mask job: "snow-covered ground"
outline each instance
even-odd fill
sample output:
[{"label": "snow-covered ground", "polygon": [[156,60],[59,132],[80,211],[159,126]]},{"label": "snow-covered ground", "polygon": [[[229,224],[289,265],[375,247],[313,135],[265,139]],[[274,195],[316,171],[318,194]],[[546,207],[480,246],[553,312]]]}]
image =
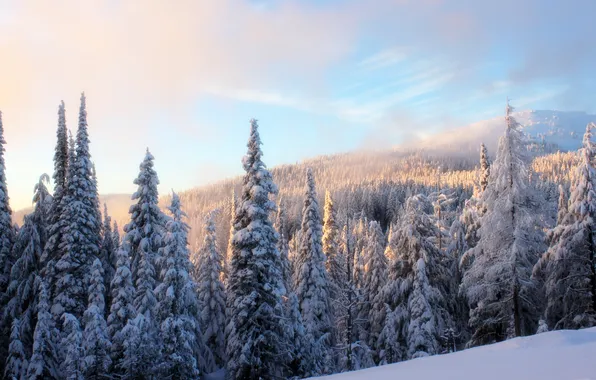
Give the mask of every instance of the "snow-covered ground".
[{"label": "snow-covered ground", "polygon": [[452,354],[422,358],[400,363],[326,377],[325,380],[448,380],[452,379],[457,380],[596,380],[596,328],[574,331],[558,331],[545,333],[529,337],[512,339],[501,343],[470,349]]}]

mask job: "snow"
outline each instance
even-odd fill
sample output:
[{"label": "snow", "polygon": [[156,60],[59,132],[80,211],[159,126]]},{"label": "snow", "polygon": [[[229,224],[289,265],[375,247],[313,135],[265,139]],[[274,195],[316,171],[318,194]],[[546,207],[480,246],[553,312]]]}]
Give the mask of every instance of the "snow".
[{"label": "snow", "polygon": [[474,348],[450,354],[421,358],[399,363],[325,377],[326,380],[383,380],[406,379],[426,380],[445,379],[470,380],[563,380],[596,380],[596,327],[580,330],[562,330],[544,333],[528,337],[517,338],[491,345]]}]

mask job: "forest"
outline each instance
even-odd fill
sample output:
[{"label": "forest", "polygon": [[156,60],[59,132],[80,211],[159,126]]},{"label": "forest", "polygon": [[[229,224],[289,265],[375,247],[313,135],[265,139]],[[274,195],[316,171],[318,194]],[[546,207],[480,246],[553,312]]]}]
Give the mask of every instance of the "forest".
[{"label": "forest", "polygon": [[67,128],[64,103],[59,104],[53,175],[42,174],[33,189],[34,208],[18,226],[10,209],[3,154],[7,148],[0,113],[0,372],[5,379],[299,379],[355,370],[457,351],[551,330],[574,329],[596,326],[596,207],[593,123],[587,125],[580,150],[554,153],[531,144],[507,103],[497,150],[490,153],[482,143],[476,157],[413,149],[409,152],[350,153],[311,159],[298,164],[266,168],[257,119],[250,120],[246,155],[237,154],[245,175],[188,191],[159,196],[153,155],[147,149],[141,162],[127,222],[119,227],[99,200],[98,183],[91,154],[86,99],[82,93],[76,132],[72,135]]}]

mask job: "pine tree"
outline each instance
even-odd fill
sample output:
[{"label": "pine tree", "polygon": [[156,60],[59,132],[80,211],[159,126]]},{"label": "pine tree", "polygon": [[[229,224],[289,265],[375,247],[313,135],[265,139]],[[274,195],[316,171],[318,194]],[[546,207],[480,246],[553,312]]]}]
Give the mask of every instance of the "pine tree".
[{"label": "pine tree", "polygon": [[[168,209],[173,215],[167,226],[167,233],[161,255],[164,259],[162,274],[163,282],[157,287],[156,292],[158,301],[157,312],[158,319],[161,323],[162,354],[159,372],[163,378],[180,379],[197,379],[199,375],[199,368],[202,363],[198,363],[197,359],[204,351],[200,337],[196,333],[200,331],[197,318],[199,313],[198,304],[194,291],[194,284],[191,279],[189,273],[191,265],[189,258],[188,242],[187,235],[189,226],[181,219],[187,215],[181,210],[180,200],[177,194],[173,193],[172,202]],[[220,272],[216,276],[219,281]]]},{"label": "pine tree", "polygon": [[486,146],[482,142],[480,150],[480,168],[481,172],[480,187],[481,191],[484,192],[488,186],[490,174],[490,166]]},{"label": "pine tree", "polygon": [[496,159],[492,166],[489,183],[481,198],[487,210],[482,219],[480,230],[480,239],[476,247],[466,253],[463,259],[473,259],[471,266],[464,274],[462,288],[470,306],[470,326],[474,330],[471,345],[503,340],[509,336],[520,336],[535,333],[538,320],[539,308],[538,290],[535,282],[531,279],[532,269],[538,258],[538,254],[542,249],[542,236],[537,225],[538,203],[528,178],[524,139],[519,125],[511,114],[512,108],[507,104],[505,134],[500,140]]},{"label": "pine tree", "polygon": [[[104,203],[104,219],[102,229],[102,242],[99,257],[103,267],[104,275],[104,287],[106,291],[105,296],[106,306],[112,305],[111,296],[110,285],[116,271],[117,259],[117,248],[114,244],[114,235],[113,235],[111,219],[108,214],[107,205]],[[106,307],[106,318],[109,311],[109,307]]]},{"label": "pine tree", "polygon": [[233,248],[232,241],[235,231],[234,226],[236,214],[237,202],[235,191],[232,191],[230,213],[231,211],[230,225],[230,229],[229,233],[228,244],[224,259],[223,272],[223,276],[224,282],[227,282],[227,279],[229,271],[229,267],[231,260]]},{"label": "pine tree", "polygon": [[113,227],[113,245],[116,252],[116,256],[118,256],[118,249],[120,248],[121,244],[120,232],[118,223],[115,220]]},{"label": "pine tree", "polygon": [[100,238],[100,225],[97,192],[93,176],[93,167],[89,150],[89,140],[87,126],[86,97],[82,93],[79,117],[79,122],[76,139],[76,159],[71,167],[69,175],[68,191],[65,197],[66,205],[63,216],[68,219],[68,224],[64,232],[60,246],[62,254],[56,265],[56,285],[52,310],[53,314],[59,316],[66,312],[72,314],[78,318],[82,317],[87,296],[86,286],[88,282],[89,270],[92,258],[99,254]]},{"label": "pine tree", "polygon": [[41,271],[48,282],[50,287],[51,292],[55,285],[54,271],[56,262],[62,256],[59,247],[63,235],[67,226],[67,219],[63,216],[66,204],[64,199],[68,190],[68,175],[69,155],[68,132],[66,127],[65,110],[64,102],[62,101],[59,107],[58,114],[57,140],[54,157],[54,172],[53,176],[54,188],[53,198],[50,213],[48,240],[44,248]]},{"label": "pine tree", "polygon": [[323,249],[326,259],[326,268],[329,278],[330,299],[333,305],[339,297],[341,286],[346,282],[344,269],[345,261],[339,248],[339,243],[340,235],[339,228],[336,221],[337,217],[333,200],[329,191],[326,191],[325,198],[323,225],[323,234],[322,239]]},{"label": "pine tree", "polygon": [[37,322],[34,333],[33,352],[28,365],[26,376],[27,380],[34,380],[59,379],[58,367],[56,355],[57,355],[57,347],[55,347],[56,337],[56,333],[52,317],[49,311],[49,298],[47,286],[40,278],[36,284],[39,288]]},{"label": "pine tree", "polygon": [[254,118],[251,122],[251,128],[247,154],[243,159],[243,166],[246,172],[243,181],[243,186],[234,221],[235,232],[232,241],[232,253],[227,291],[227,308],[228,322],[226,328],[226,354],[228,358],[226,375],[228,379],[265,379],[281,377],[285,366],[278,358],[289,349],[286,342],[280,341],[284,334],[283,327],[279,322],[283,315],[283,310],[281,302],[282,290],[278,288],[282,281],[280,270],[280,257],[276,247],[278,237],[269,218],[270,213],[275,210],[275,205],[268,196],[277,193],[277,187],[273,182],[272,177],[262,161],[261,143],[257,122]]},{"label": "pine tree", "polygon": [[[139,188],[131,198],[138,201],[130,207],[131,222],[124,227],[125,234],[123,246],[130,250],[131,264],[133,279],[136,289],[134,305],[138,314],[151,314],[156,303],[153,291],[156,286],[157,276],[155,266],[159,250],[163,244],[163,225],[164,217],[158,205],[158,195],[157,186],[159,182],[157,175],[153,168],[153,162],[154,158],[148,150],[140,167],[140,174],[134,182]],[[147,318],[146,323],[150,323],[150,318]]]},{"label": "pine tree", "polygon": [[152,379],[157,378],[157,367],[159,363],[160,353],[157,338],[157,333],[154,321],[150,319],[144,314],[137,314],[135,318],[129,321],[122,331],[124,351],[124,357],[121,363],[122,372],[124,373],[123,378],[128,379]]},{"label": "pine tree", "polygon": [[279,239],[277,244],[277,248],[280,255],[281,269],[285,291],[287,295],[293,291],[293,282],[292,284],[293,272],[292,263],[289,257],[289,246],[287,224],[286,214],[284,202],[280,199],[277,209],[275,227],[279,235]]},{"label": "pine tree", "polygon": [[206,218],[205,225],[205,235],[204,242],[199,251],[198,265],[196,278],[197,284],[197,292],[200,309],[200,325],[203,330],[203,340],[212,352],[216,363],[219,368],[223,367],[226,359],[225,354],[225,327],[226,317],[225,313],[226,307],[225,288],[221,281],[222,265],[222,258],[217,245],[215,226],[213,218],[213,213],[209,213]]},{"label": "pine tree", "polygon": [[[12,255],[12,247],[14,243],[15,233],[12,223],[12,212],[9,203],[5,170],[5,164],[4,155],[5,149],[4,130],[2,120],[2,114],[0,111],[0,308],[4,308],[8,300],[7,291],[11,269],[14,262]],[[3,367],[7,357],[7,351],[9,343],[10,327],[10,322],[0,324],[0,373],[3,372]]]},{"label": "pine tree", "polygon": [[39,182],[35,187],[35,193],[34,198],[35,208],[33,213],[25,216],[24,224],[18,231],[13,249],[13,255],[16,259],[11,270],[9,287],[7,293],[8,301],[2,316],[3,325],[9,325],[12,318],[20,318],[20,339],[23,341],[27,357],[31,356],[31,349],[33,342],[33,331],[36,325],[37,303],[36,279],[40,274],[40,260],[42,255],[44,242],[46,241],[49,215],[48,215],[51,198],[43,182],[48,180],[48,175],[42,175]]},{"label": "pine tree", "polygon": [[21,339],[20,326],[20,320],[16,317],[12,323],[8,356],[4,373],[4,378],[8,380],[19,380],[25,377],[28,365],[23,343]]},{"label": "pine tree", "polygon": [[385,301],[381,293],[387,279],[387,271],[388,263],[384,251],[382,241],[384,237],[379,224],[375,221],[372,221],[369,228],[370,232],[366,249],[366,260],[363,290],[365,295],[366,314],[361,317],[368,321],[368,326],[362,330],[367,332],[366,336],[361,338],[373,351],[377,351],[377,341],[383,327],[385,320]]},{"label": "pine tree", "polygon": [[311,375],[310,370],[313,359],[312,356],[311,345],[306,339],[304,324],[300,312],[298,299],[295,293],[290,293],[286,301],[286,317],[287,321],[285,325],[291,348],[291,352],[289,356],[287,367],[287,377],[294,378],[305,378]]},{"label": "pine tree", "polygon": [[82,358],[83,354],[82,349],[82,342],[83,338],[79,321],[72,314],[66,313],[62,316],[64,332],[64,337],[61,342],[62,349],[65,350],[65,357],[63,364],[62,374],[66,380],[83,380],[84,378],[82,369],[83,363]]},{"label": "pine tree", "polygon": [[108,335],[106,322],[104,317],[105,313],[105,305],[104,294],[105,294],[103,266],[99,259],[95,259],[91,267],[91,276],[89,290],[88,306],[84,314],[85,328],[83,332],[83,352],[84,356],[82,369],[86,379],[101,379],[107,375],[111,362],[110,356],[111,344]]},{"label": "pine tree", "polygon": [[307,168],[307,176],[306,195],[302,215],[301,238],[298,255],[296,262],[296,273],[295,288],[300,304],[300,309],[304,322],[308,339],[314,342],[313,355],[314,360],[312,373],[316,375],[331,373],[330,348],[332,344],[332,320],[329,297],[329,286],[325,264],[325,258],[322,246],[322,229],[321,218],[316,194],[314,178],[311,170]]},{"label": "pine tree", "polygon": [[118,257],[115,275],[111,283],[111,297],[112,301],[110,311],[107,322],[108,333],[112,343],[111,354],[113,373],[123,374],[122,361],[124,358],[124,341],[123,330],[129,321],[135,318],[136,312],[133,305],[134,295],[134,288],[132,282],[132,274],[130,270],[130,260],[128,256],[129,249],[123,246],[118,251]]},{"label": "pine tree", "polygon": [[538,262],[534,270],[536,276],[544,281],[547,301],[545,313],[547,324],[553,329],[566,329],[596,326],[596,244],[593,239],[596,228],[596,207],[594,203],[596,199],[596,170],[594,166],[594,157],[596,153],[596,145],[591,141],[593,124],[588,124],[583,139],[583,147],[580,151],[581,159],[573,185],[568,208],[566,202],[565,192],[562,188],[559,203],[558,225],[547,235],[551,245],[549,249]]}]

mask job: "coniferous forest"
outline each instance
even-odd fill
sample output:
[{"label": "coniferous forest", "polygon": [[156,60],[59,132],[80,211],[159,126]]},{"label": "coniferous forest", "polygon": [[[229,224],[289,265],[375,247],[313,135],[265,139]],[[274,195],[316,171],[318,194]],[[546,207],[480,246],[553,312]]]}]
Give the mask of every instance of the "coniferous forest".
[{"label": "coniferous forest", "polygon": [[33,188],[34,208],[19,227],[13,222],[6,183],[4,153],[7,148],[0,113],[0,374],[6,379],[298,379],[355,370],[451,352],[551,330],[584,328],[596,325],[596,147],[591,137],[596,124],[587,125],[579,152],[538,153],[528,142],[508,103],[503,120],[503,132],[494,153],[481,144],[478,158],[438,156],[420,151],[402,155],[397,166],[355,155],[311,160],[299,165],[266,168],[257,120],[249,121],[247,152],[237,154],[245,175],[200,189],[160,196],[151,151],[139,152],[140,164],[128,220],[122,229],[113,223],[106,206],[100,204],[97,179],[91,152],[86,99],[83,93],[76,128],[67,128],[64,102],[59,105],[53,175],[43,174]]}]

